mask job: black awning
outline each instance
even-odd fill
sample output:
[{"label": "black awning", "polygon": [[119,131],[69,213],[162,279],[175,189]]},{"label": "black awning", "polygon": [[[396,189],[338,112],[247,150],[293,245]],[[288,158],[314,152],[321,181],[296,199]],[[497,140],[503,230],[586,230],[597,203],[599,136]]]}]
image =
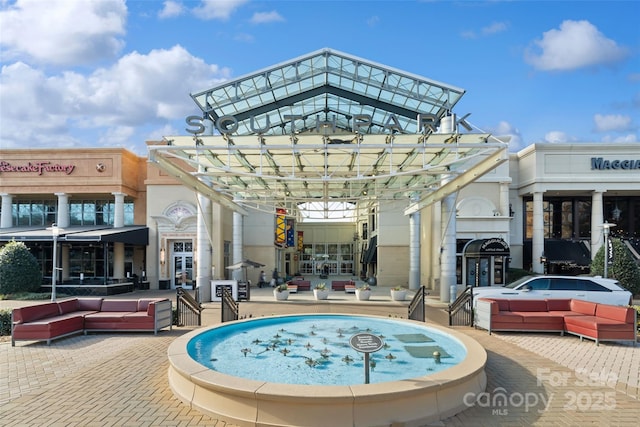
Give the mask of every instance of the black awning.
[{"label": "black awning", "polygon": [[[85,242],[118,242],[128,244],[147,246],[149,241],[148,232],[148,227],[142,226],[132,226],[115,228],[111,227],[107,228],[102,228],[82,226],[61,228],[59,230],[58,241]],[[0,230],[0,241],[10,241],[53,242],[52,228],[32,227],[29,228],[9,228]]]},{"label": "black awning", "polygon": [[470,241],[464,248],[464,255],[468,257],[497,256],[510,256],[510,249],[507,243],[502,238],[490,238],[488,239],[478,239]]},{"label": "black awning", "polygon": [[591,261],[590,251],[584,242],[580,241],[562,240],[545,240],[544,247],[544,256],[548,263],[563,264],[574,264],[584,266],[590,265]]},{"label": "black awning", "polygon": [[95,230],[69,233],[64,236],[62,240],[74,242],[114,242],[137,245],[147,246],[149,241],[149,231],[148,227],[140,226],[99,229]]},{"label": "black awning", "polygon": [[368,247],[364,259],[364,263],[367,264],[372,263],[376,261],[377,251],[377,235],[370,238]]}]

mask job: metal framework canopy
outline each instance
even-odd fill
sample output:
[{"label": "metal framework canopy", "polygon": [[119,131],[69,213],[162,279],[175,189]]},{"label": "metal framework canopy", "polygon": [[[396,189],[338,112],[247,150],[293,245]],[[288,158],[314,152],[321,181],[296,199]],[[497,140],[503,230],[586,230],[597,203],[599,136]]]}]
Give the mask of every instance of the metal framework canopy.
[{"label": "metal framework canopy", "polygon": [[286,208],[290,214],[297,215],[297,206],[318,201],[325,209],[333,203],[366,204],[409,198],[414,210],[447,196],[442,189],[453,192],[506,161],[506,145],[485,133],[459,133],[452,109],[463,94],[463,90],[328,49],[324,49],[192,95],[204,115],[187,117],[189,136],[168,136],[159,144],[149,146],[149,160],[186,185],[235,211],[245,212],[248,207],[273,212],[278,208]]}]

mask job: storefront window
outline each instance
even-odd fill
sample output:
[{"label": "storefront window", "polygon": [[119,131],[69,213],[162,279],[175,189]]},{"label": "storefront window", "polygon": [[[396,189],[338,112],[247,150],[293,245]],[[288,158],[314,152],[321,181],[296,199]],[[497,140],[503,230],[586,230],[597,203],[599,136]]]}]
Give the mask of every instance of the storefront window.
[{"label": "storefront window", "polygon": [[32,201],[20,201],[13,203],[12,208],[13,224],[20,226],[47,226],[56,222],[56,205],[55,201],[46,201],[40,200]]},{"label": "storefront window", "polygon": [[[591,205],[590,201],[582,200],[575,198],[559,199],[561,198],[550,198],[543,201],[543,234],[545,239],[560,239],[589,238],[591,227]],[[533,201],[530,199],[525,201],[525,239],[533,239]]]}]

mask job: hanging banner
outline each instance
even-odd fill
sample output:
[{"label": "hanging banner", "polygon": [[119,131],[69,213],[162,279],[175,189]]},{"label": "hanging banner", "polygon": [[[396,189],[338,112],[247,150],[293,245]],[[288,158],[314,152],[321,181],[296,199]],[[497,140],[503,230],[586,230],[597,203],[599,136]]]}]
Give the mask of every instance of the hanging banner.
[{"label": "hanging banner", "polygon": [[281,208],[276,209],[276,214],[275,241],[275,245],[279,247],[286,247],[286,209]]},{"label": "hanging banner", "polygon": [[607,239],[607,248],[606,252],[607,260],[607,265],[612,266],[614,262],[614,256],[613,243],[611,239]]},{"label": "hanging banner", "polygon": [[302,252],[303,250],[304,239],[303,236],[303,231],[298,231],[297,234],[297,251]]},{"label": "hanging banner", "polygon": [[296,245],[295,233],[294,226],[294,219],[292,218],[287,218],[286,221],[286,246],[289,247],[295,247]]}]

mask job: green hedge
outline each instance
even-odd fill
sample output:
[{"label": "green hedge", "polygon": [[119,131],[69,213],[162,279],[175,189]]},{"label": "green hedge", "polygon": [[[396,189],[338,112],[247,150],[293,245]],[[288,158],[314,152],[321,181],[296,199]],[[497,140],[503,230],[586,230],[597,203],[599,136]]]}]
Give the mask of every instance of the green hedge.
[{"label": "green hedge", "polygon": [[0,311],[0,336],[9,336],[11,333],[11,309],[4,309]]}]

